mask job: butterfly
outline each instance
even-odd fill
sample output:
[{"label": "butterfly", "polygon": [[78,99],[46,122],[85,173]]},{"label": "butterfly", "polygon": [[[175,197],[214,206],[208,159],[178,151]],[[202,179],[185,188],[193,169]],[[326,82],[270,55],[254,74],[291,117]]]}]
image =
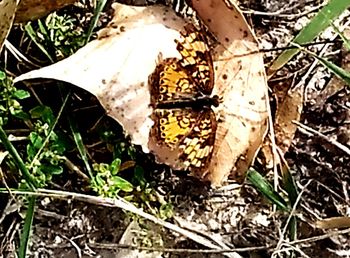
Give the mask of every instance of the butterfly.
[{"label": "butterfly", "polygon": [[153,111],[152,117],[154,124],[150,132],[151,137],[155,137],[157,144],[165,146],[171,150],[179,150],[179,161],[183,164],[183,168],[195,173],[204,174],[209,165],[213,152],[217,123],[215,114],[211,107],[219,105],[221,99],[217,96],[211,96],[214,85],[214,72],[212,59],[205,35],[192,25],[186,25],[183,31],[180,32],[181,36],[179,40],[175,40],[177,49],[181,55],[181,59],[175,58],[168,58],[163,60],[157,65],[155,70],[150,77],[149,86],[150,84],[151,104]]}]

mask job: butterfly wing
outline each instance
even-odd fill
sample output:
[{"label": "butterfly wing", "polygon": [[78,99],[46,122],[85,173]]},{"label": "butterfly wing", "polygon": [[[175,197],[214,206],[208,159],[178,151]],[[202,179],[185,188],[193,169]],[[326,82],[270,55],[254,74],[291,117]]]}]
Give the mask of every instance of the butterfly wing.
[{"label": "butterfly wing", "polygon": [[217,124],[216,118],[214,112],[210,108],[206,108],[200,112],[194,125],[191,130],[184,138],[180,143],[179,147],[182,151],[180,158],[184,163],[185,167],[195,173],[199,174],[203,174],[209,163],[212,155],[215,141],[215,136],[216,132]]},{"label": "butterfly wing", "polygon": [[193,109],[156,109],[153,113],[152,118],[154,122],[151,132],[152,136],[156,138],[157,143],[160,145],[165,145],[172,150],[179,147],[180,143],[183,142],[184,138],[189,135],[196,123],[198,113],[191,110]]},{"label": "butterfly wing", "polygon": [[195,98],[200,92],[198,87],[192,80],[188,75],[186,71],[180,64],[178,59],[174,58],[167,58],[157,65],[155,72],[151,75],[149,84],[151,87],[151,104],[154,107],[161,103],[173,102],[178,100],[185,99]]},{"label": "butterfly wing", "polygon": [[199,86],[202,93],[206,95],[210,95],[213,89],[214,83],[214,76],[213,63],[210,51],[207,42],[205,35],[196,29],[192,24],[187,24],[181,34],[180,40],[176,40],[177,45],[177,49],[182,56],[180,63],[185,69],[193,80],[195,84]]},{"label": "butterfly wing", "polygon": [[214,112],[209,107],[199,111],[190,108],[186,108],[182,109],[158,109],[154,111],[153,116],[154,124],[151,131],[152,134],[160,145],[165,145],[172,150],[177,149],[179,150],[179,160],[184,163],[184,168],[196,173],[196,171],[203,171],[203,168],[207,167],[211,157],[215,140],[216,126],[216,120]]}]

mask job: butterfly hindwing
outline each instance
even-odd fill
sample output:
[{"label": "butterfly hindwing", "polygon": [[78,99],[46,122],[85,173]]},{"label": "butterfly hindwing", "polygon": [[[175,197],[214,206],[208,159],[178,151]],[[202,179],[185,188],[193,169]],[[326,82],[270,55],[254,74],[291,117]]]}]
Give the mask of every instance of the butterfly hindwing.
[{"label": "butterfly hindwing", "polygon": [[184,163],[185,169],[196,170],[200,170],[207,166],[210,160],[212,153],[215,140],[216,126],[216,121],[214,112],[209,107],[199,111],[191,108],[185,108],[183,109],[171,109],[167,110],[163,109],[157,109],[153,114],[153,120],[156,122],[152,128],[152,133],[156,138],[157,142],[162,145],[165,145],[172,150],[178,149],[180,154],[179,157],[180,161]]},{"label": "butterfly hindwing", "polygon": [[156,137],[157,141],[160,145],[165,145],[172,150],[179,147],[179,146],[186,136],[189,135],[196,122],[197,117],[198,113],[194,112],[190,109],[156,109],[153,114],[152,117],[154,121],[153,131],[153,135]]},{"label": "butterfly hindwing", "polygon": [[184,139],[181,143],[179,147],[182,151],[180,158],[184,163],[185,167],[190,169],[192,172],[201,171],[207,167],[210,161],[213,151],[214,146],[216,129],[217,127],[215,114],[210,108],[206,108],[200,112],[199,117],[198,117],[194,126],[190,132]]}]

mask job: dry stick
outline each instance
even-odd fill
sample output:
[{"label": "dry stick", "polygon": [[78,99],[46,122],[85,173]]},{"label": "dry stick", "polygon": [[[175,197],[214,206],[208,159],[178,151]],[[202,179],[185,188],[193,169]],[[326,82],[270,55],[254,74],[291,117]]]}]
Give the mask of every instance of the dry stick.
[{"label": "dry stick", "polygon": [[145,247],[133,245],[123,244],[117,244],[95,243],[89,243],[88,245],[94,248],[103,249],[115,250],[120,249],[132,249],[146,251],[160,252],[173,253],[194,253],[213,254],[217,254],[231,252],[248,252],[266,250],[272,247],[273,246],[269,246],[247,247],[242,248],[222,249],[218,250],[206,249],[196,249],[174,248],[169,248]]},{"label": "dry stick", "polygon": [[79,258],[83,257],[82,256],[82,252],[80,248],[74,241],[63,235],[60,236],[65,239],[73,246],[77,253],[78,257]]},{"label": "dry stick", "polygon": [[15,47],[7,40],[5,40],[4,45],[12,55],[16,58],[19,63],[24,62],[28,63],[33,66],[37,68],[40,68],[40,66],[32,62],[25,56]]},{"label": "dry stick", "polygon": [[[124,201],[117,200],[113,200],[109,198],[102,198],[80,194],[68,192],[42,189],[37,189],[37,192],[19,191],[12,191],[13,194],[24,194],[56,198],[68,197],[69,196],[74,198],[74,199],[94,204],[107,206],[112,207],[118,207],[133,212],[128,208],[129,204]],[[350,228],[345,229],[337,231],[332,231],[325,234],[308,238],[296,240],[288,243],[290,245],[294,245],[306,243],[310,243],[326,239],[335,236],[350,233]],[[267,246],[263,246],[242,248],[227,249],[227,250],[220,249],[214,250],[182,249],[187,251],[188,252],[220,253],[237,252],[244,252],[258,250],[270,250],[274,247],[271,245]],[[154,248],[138,247],[131,245],[126,245],[118,244],[118,248],[127,248],[143,250],[165,251],[172,252],[172,251],[176,252],[181,249],[176,249]],[[176,228],[177,226],[163,221],[151,215],[147,214],[147,216],[153,217],[152,221],[158,224],[158,221],[161,221],[160,225],[166,224],[170,224],[171,226]],[[134,209],[138,210],[138,215],[142,216],[145,213],[134,207],[136,206],[131,205]],[[96,247],[103,246],[108,249],[108,245],[95,243]],[[193,232],[188,232],[191,234]],[[210,245],[214,245],[210,243]],[[163,226],[167,227],[166,225]]]},{"label": "dry stick", "polygon": [[268,115],[269,130],[270,136],[271,145],[273,160],[274,181],[274,190],[277,191],[278,185],[278,173],[277,169],[278,159],[278,154],[276,141],[275,134],[274,130],[273,123],[272,113],[268,96],[268,90],[266,90],[266,104]]},{"label": "dry stick", "polygon": [[[237,248],[217,250],[199,249],[181,249],[167,248],[145,247],[141,247],[133,245],[119,244],[92,243],[89,243],[89,245],[95,248],[104,249],[102,248],[108,249],[112,249],[114,250],[119,248],[128,249],[133,249],[151,251],[160,252],[179,253],[183,252],[192,253],[204,253],[211,254],[229,252],[244,252],[264,250],[273,250],[273,245],[253,247]],[[296,240],[288,243],[290,246],[295,245],[300,245],[300,244],[316,242],[322,240],[335,236],[346,234],[350,233],[350,228],[345,229],[337,231],[332,231],[325,234],[308,238]],[[287,244],[287,242],[284,243]]]},{"label": "dry stick", "polygon": [[318,136],[323,139],[332,144],[338,148],[343,151],[348,155],[350,156],[350,149],[344,145],[335,140],[329,139],[330,138],[321,133],[299,122],[293,120],[292,122],[300,127],[300,128],[317,135]]},{"label": "dry stick", "polygon": [[[291,247],[287,247],[287,248],[276,251],[273,252],[271,256],[271,258],[278,257],[282,257],[282,256],[278,254],[285,253],[286,253],[290,251],[297,252],[302,256],[298,256],[298,257],[311,258],[308,256],[298,248],[297,247],[289,246]],[[294,257],[292,256],[286,256],[289,257]]]},{"label": "dry stick", "polygon": [[[3,184],[7,190],[9,194],[11,197],[11,199],[15,199],[14,198],[8,185],[6,181],[5,176],[2,170],[1,166],[0,167],[0,179]],[[3,161],[8,154],[9,154],[8,151],[5,151],[0,153],[0,165],[1,165]],[[0,223],[1,225],[1,220]]]},{"label": "dry stick", "polygon": [[[81,194],[56,190],[40,189],[35,192],[21,191],[13,191],[12,194],[24,194],[42,196],[50,197],[55,198],[70,197],[73,199],[86,202],[97,205],[101,205],[111,207],[117,207],[133,213],[153,222],[174,231],[183,235],[191,239],[196,242],[209,248],[222,250],[221,246],[226,246],[223,242],[215,239],[212,241],[210,241],[206,238],[198,235],[188,230],[183,229],[178,226],[162,220],[150,214],[146,213],[132,204],[119,197],[114,199],[110,198],[105,198]],[[233,253],[224,253],[224,255],[236,258],[241,257],[240,255]]]},{"label": "dry stick", "polygon": [[[243,11],[244,14],[252,14],[262,16],[266,16],[271,17],[271,16],[283,18],[287,18],[289,20],[296,19],[304,16],[308,14],[318,10],[327,4],[325,3],[327,2],[320,4],[317,6],[298,14],[283,14],[283,12],[287,11],[287,9],[274,12],[264,12],[253,10],[247,11]],[[293,6],[291,7],[293,8],[298,6],[297,4]],[[292,8],[287,8],[290,9]]]},{"label": "dry stick", "polygon": [[76,166],[73,162],[68,159],[69,158],[64,157],[63,160],[65,161],[65,165],[72,171],[74,172],[79,176],[86,181],[89,181],[90,179],[87,175],[80,170],[78,166]]},{"label": "dry stick", "polygon": [[[161,220],[151,215],[144,212],[123,200],[118,199],[104,198],[75,193],[43,189],[37,189],[37,192],[19,191],[12,191],[13,194],[24,194],[48,197],[54,198],[71,197],[76,200],[77,200],[93,204],[119,208],[127,210],[147,219],[149,218],[153,222],[168,228],[186,236],[197,242],[210,248],[215,248],[216,250],[181,249],[161,248],[152,248],[138,247],[131,245],[124,245],[118,244],[118,248],[127,248],[143,250],[165,251],[170,252],[180,250],[185,250],[192,253],[218,253],[241,252],[245,252],[257,250],[272,250],[274,245],[253,247],[225,249],[220,249],[206,239],[202,242],[196,241],[204,238],[202,237],[196,238],[197,236],[190,231],[184,230],[175,225]],[[322,235],[301,239],[290,242],[287,244],[293,245],[316,242],[322,240],[335,236],[350,233],[350,228],[337,231],[332,231]],[[108,245],[100,244],[92,244],[99,248],[98,246],[104,246],[108,249]]]}]

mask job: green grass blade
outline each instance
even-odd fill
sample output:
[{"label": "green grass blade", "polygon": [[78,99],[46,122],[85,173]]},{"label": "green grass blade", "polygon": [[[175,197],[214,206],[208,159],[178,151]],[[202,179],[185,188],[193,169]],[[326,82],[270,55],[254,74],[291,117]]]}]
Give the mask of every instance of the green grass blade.
[{"label": "green grass blade", "polygon": [[49,131],[41,147],[37,152],[30,165],[30,170],[32,167],[35,163],[43,150],[49,141],[52,134],[60,118],[68,100],[70,96],[70,94],[67,94],[59,111],[57,116],[50,127]]},{"label": "green grass blade", "polygon": [[71,130],[73,134],[73,137],[79,152],[91,179],[92,180],[94,180],[92,169],[89,163],[87,153],[83,142],[82,137],[78,129],[76,122],[72,117],[73,116],[68,116],[68,119]]},{"label": "green grass blade", "polygon": [[96,3],[96,8],[95,8],[93,17],[90,24],[85,43],[86,44],[88,43],[90,39],[94,29],[96,26],[101,13],[107,1],[108,0],[98,0]]},{"label": "green grass blade", "polygon": [[[298,35],[294,38],[293,42],[299,45],[308,43],[315,39],[315,37],[331,25],[333,21],[343,13],[350,5],[350,0],[330,0],[328,4],[322,8],[319,12],[310,22],[306,27],[302,29]],[[290,49],[281,53],[281,54],[273,63],[269,69],[268,74],[271,74],[282,67],[295,55],[301,50],[298,49]]]},{"label": "green grass blade", "polygon": [[[294,179],[292,173],[291,175],[290,170],[287,165],[283,165],[281,175],[282,173],[283,187],[288,194],[288,196],[289,202],[291,207],[294,207],[297,201],[298,195],[298,190]],[[296,216],[293,215],[289,221],[288,230],[289,228],[289,236],[292,241],[296,240],[297,236],[297,220]]]},{"label": "green grass blade", "polygon": [[23,231],[21,235],[20,241],[19,252],[18,254],[19,258],[26,258],[28,246],[33,220],[35,207],[35,203],[36,197],[34,196],[28,196],[29,201],[25,219],[24,224]]},{"label": "green grass blade", "polygon": [[272,185],[261,175],[255,170],[254,169],[250,169],[247,174],[247,177],[251,183],[255,186],[258,191],[260,192],[268,199],[280,209],[284,211],[289,211],[288,205],[287,204],[283,198],[275,191],[274,190]]},{"label": "green grass blade", "polygon": [[323,58],[319,57],[318,57],[315,55],[314,55],[321,63],[337,76],[342,79],[346,82],[349,87],[350,85],[350,73],[340,67],[329,61]]},{"label": "green grass blade", "polygon": [[297,200],[298,196],[298,192],[296,184],[294,179],[291,173],[290,172],[289,168],[285,167],[283,167],[282,176],[283,183],[283,187],[286,191],[288,194],[289,201],[292,207],[293,207]]},{"label": "green grass blade", "polygon": [[25,26],[25,29],[27,33],[31,39],[38,47],[47,57],[53,64],[54,62],[54,61],[50,54],[48,52],[45,48],[45,47],[40,44],[37,40],[36,38],[36,34],[30,22]]},{"label": "green grass blade", "polygon": [[35,190],[38,186],[37,182],[29,172],[22,159],[16,149],[8,139],[8,138],[5,132],[2,127],[1,125],[0,127],[0,140],[1,142],[12,157],[17,166],[20,170],[31,190]]},{"label": "green grass blade", "polygon": [[342,68],[324,58],[318,56],[310,51],[307,50],[302,48],[299,46],[300,49],[311,55],[315,58],[319,60],[321,64],[325,66],[327,68],[333,73],[341,79],[345,81],[350,88],[350,73]]},{"label": "green grass blade", "polygon": [[334,23],[332,23],[332,26],[334,30],[340,37],[345,47],[349,52],[350,50],[350,40],[339,30],[337,26],[334,25]]}]

